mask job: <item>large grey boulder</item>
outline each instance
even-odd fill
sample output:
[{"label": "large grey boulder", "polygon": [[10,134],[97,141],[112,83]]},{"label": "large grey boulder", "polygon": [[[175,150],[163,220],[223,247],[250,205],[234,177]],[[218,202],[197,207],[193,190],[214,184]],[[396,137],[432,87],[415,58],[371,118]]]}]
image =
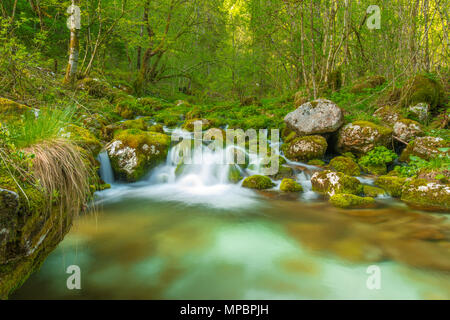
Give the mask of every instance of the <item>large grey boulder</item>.
[{"label": "large grey boulder", "polygon": [[335,132],[344,124],[343,110],[331,101],[324,99],[319,99],[314,101],[308,102],[303,104],[294,111],[286,115],[284,120],[287,126],[301,136]]}]

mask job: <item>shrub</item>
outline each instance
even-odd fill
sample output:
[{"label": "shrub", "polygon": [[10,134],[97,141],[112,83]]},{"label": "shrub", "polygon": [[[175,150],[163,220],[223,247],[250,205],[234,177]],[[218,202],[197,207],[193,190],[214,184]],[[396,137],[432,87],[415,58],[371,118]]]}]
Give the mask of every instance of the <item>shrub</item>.
[{"label": "shrub", "polygon": [[371,151],[366,155],[362,157],[359,161],[360,166],[369,167],[380,166],[385,165],[391,163],[398,158],[397,154],[383,146],[380,146]]}]

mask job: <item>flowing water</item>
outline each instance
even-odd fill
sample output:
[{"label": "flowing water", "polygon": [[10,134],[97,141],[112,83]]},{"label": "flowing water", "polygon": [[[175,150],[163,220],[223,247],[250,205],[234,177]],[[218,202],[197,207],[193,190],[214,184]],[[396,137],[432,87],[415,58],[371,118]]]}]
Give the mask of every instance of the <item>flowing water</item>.
[{"label": "flowing water", "polygon": [[[344,210],[334,208],[312,191],[309,179],[316,168],[297,163],[288,162],[297,172],[297,179],[306,190],[300,195],[281,194],[277,189],[261,192],[245,189],[228,181],[229,165],[222,165],[217,162],[222,158],[224,150],[212,151],[205,146],[201,146],[204,152],[199,164],[190,165],[176,176],[178,151],[176,147],[171,148],[166,163],[154,169],[146,179],[134,184],[115,184],[107,154],[103,153],[98,157],[102,164],[101,175],[105,182],[112,184],[113,188],[97,193],[98,212],[80,217],[64,240],[30,279],[9,298],[14,299],[145,299],[450,299],[450,228],[447,216],[410,210],[404,205],[390,198],[378,199],[378,209]],[[78,265],[81,271],[81,290],[68,290],[66,268],[71,265]],[[258,172],[258,157],[250,156],[253,173]],[[362,183],[371,184],[371,179],[361,177]]]}]

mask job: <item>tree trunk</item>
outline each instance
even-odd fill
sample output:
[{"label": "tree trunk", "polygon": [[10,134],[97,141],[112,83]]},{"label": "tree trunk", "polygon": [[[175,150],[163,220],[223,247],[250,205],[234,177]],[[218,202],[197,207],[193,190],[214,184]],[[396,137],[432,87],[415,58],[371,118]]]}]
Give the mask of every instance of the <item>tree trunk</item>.
[{"label": "tree trunk", "polygon": [[[76,77],[77,70],[78,66],[79,52],[79,39],[78,35],[79,31],[76,27],[74,22],[71,26],[70,32],[71,32],[69,48],[69,59],[64,80],[64,84],[74,84]],[[79,4],[79,0],[72,0],[72,6],[75,6]],[[72,14],[76,13],[72,8]]]}]

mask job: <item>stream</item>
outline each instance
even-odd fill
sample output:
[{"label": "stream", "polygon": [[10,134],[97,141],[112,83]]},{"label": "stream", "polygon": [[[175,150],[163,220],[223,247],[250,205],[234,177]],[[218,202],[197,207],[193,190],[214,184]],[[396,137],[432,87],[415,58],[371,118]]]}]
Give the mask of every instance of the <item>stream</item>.
[{"label": "stream", "polygon": [[[306,191],[300,194],[283,194],[279,192],[279,181],[272,191],[255,192],[228,181],[229,165],[218,164],[216,160],[223,156],[222,151],[212,151],[204,145],[201,165],[191,165],[179,175],[175,175],[178,152],[176,145],[170,149],[166,163],[154,168],[146,178],[137,183],[127,184],[115,182],[107,153],[100,154],[101,176],[113,188],[96,193],[96,211],[79,217],[69,233],[43,264],[9,299],[450,299],[450,226],[446,215],[413,211],[402,203],[388,197],[377,199],[378,207],[374,209],[344,210],[335,208],[311,190],[310,176],[317,168],[298,163],[288,162],[297,172],[297,180]],[[78,265],[81,271],[81,290],[68,290],[66,268],[71,265]],[[374,266],[379,272],[379,286],[374,287],[369,284]],[[250,157],[251,167],[250,174],[258,173],[258,157]],[[361,176],[362,183],[371,184],[370,179]]]}]

